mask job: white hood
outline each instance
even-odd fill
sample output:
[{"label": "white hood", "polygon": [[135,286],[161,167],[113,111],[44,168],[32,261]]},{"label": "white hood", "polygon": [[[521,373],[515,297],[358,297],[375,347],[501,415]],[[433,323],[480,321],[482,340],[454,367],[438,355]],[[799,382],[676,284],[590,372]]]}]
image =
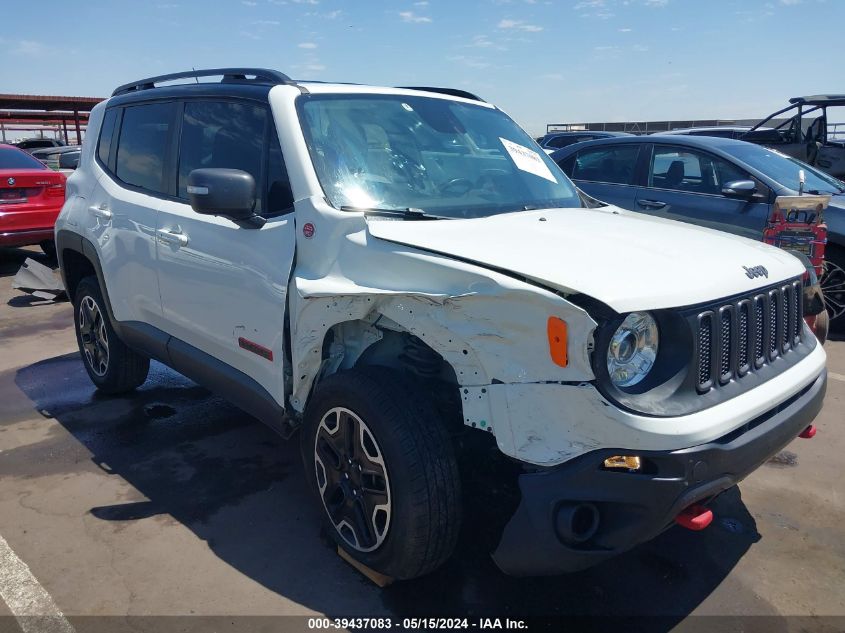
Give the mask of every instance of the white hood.
[{"label": "white hood", "polygon": [[[620,313],[691,305],[751,291],[802,274],[805,268],[798,259],[775,247],[725,233],[610,207],[596,209],[551,209],[507,214],[477,219],[430,221],[398,221],[368,218],[369,233],[378,238],[468,260],[488,267],[510,271],[566,293],[582,293],[605,303]],[[749,278],[744,267],[765,267],[769,276]]]}]

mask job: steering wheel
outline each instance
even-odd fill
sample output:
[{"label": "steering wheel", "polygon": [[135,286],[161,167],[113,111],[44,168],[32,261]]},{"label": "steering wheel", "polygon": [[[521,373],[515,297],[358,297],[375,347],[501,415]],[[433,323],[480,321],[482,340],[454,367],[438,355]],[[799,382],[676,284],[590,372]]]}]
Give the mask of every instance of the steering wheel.
[{"label": "steering wheel", "polygon": [[454,197],[464,195],[470,191],[474,186],[470,180],[466,178],[461,177],[459,178],[453,178],[440,187],[440,193]]}]

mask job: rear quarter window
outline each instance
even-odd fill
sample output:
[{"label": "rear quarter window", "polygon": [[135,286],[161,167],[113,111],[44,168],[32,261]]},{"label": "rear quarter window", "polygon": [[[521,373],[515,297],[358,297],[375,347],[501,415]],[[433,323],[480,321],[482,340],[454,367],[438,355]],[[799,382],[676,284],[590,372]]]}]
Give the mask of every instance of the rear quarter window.
[{"label": "rear quarter window", "polygon": [[633,144],[606,146],[582,150],[578,153],[571,170],[572,178],[578,180],[628,185],[633,184],[639,151],[639,145]]},{"label": "rear quarter window", "polygon": [[118,112],[118,108],[113,108],[106,111],[101,127],[98,145],[97,155],[102,165],[109,166],[109,161],[112,144],[112,140],[114,135],[114,130]]}]

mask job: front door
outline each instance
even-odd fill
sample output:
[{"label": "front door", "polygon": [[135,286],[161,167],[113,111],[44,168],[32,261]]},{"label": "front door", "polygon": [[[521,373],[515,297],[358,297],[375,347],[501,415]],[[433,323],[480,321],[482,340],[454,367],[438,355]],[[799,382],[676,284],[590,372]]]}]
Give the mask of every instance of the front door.
[{"label": "front door", "polygon": [[[242,373],[259,384],[280,406],[284,407],[285,311],[288,282],[294,255],[294,232],[292,198],[277,138],[268,106],[254,101],[185,101],[181,115],[180,147],[175,172],[177,199],[162,202],[156,230],[159,283],[163,315],[170,335],[231,368],[234,382],[242,382]],[[257,185],[256,212],[267,219],[262,228],[244,227],[225,217],[196,214],[188,203],[187,176],[196,168],[235,168],[252,174]]]},{"label": "front door", "polygon": [[[647,186],[638,188],[636,195],[636,210],[656,216],[690,223],[743,236],[760,241],[770,212],[769,192],[764,184],[752,178],[749,174],[732,163],[709,153],[682,146],[655,145],[649,164]],[[751,179],[757,183],[758,190],[752,198],[744,199],[727,196],[721,193],[724,185],[732,181]]]}]

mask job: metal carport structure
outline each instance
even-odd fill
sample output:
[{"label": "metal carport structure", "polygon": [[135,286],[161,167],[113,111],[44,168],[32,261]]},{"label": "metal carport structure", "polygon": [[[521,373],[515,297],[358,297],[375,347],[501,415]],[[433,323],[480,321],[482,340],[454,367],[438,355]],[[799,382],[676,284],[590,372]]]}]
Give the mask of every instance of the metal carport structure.
[{"label": "metal carport structure", "polygon": [[103,99],[95,97],[52,96],[30,95],[0,94],[0,141],[7,142],[7,132],[12,131],[52,131],[58,133],[60,127],[65,144],[69,142],[68,126],[72,124],[77,142],[81,142],[83,131],[87,126],[88,117],[92,108]]}]

